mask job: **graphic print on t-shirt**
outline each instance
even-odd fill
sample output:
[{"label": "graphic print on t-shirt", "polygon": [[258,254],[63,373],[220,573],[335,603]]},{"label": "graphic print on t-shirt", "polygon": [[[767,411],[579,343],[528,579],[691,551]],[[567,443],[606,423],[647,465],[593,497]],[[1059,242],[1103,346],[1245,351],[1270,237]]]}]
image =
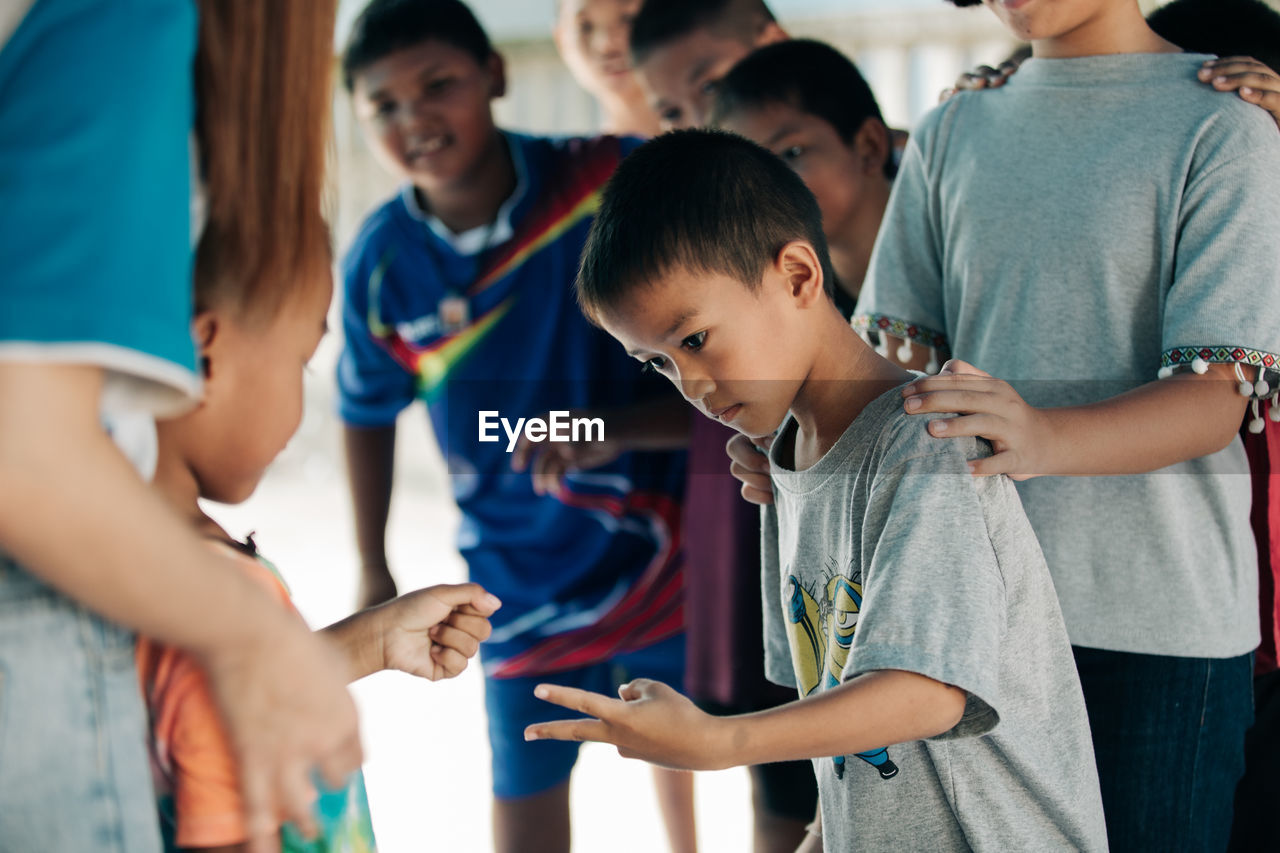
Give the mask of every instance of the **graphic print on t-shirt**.
[{"label": "graphic print on t-shirt", "polygon": [[[847,661],[863,600],[861,570],[855,567],[849,575],[839,573],[836,559],[828,555],[824,583],[821,589],[806,589],[795,574],[787,566],[785,595],[788,634],[794,670],[802,697],[839,685]],[[890,779],[897,775],[898,767],[889,757],[886,747],[855,755],[877,769],[882,779]],[[845,756],[832,758],[837,778],[844,778]]]}]

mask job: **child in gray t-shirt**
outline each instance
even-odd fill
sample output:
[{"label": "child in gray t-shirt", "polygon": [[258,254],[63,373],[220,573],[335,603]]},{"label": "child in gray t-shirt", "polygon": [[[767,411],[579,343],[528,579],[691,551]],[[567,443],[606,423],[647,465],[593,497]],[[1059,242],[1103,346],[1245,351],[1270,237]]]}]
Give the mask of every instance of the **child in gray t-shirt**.
[{"label": "child in gray t-shirt", "polygon": [[699,410],[755,438],[781,431],[771,450],[777,506],[766,513],[762,555],[767,669],[773,680],[797,687],[802,699],[768,711],[731,717],[710,717],[666,685],[642,679],[621,687],[619,699],[543,684],[536,695],[595,718],[530,725],[525,737],[613,742],[621,754],[679,768],[704,769],[804,758],[814,759],[819,785],[821,839],[826,850],[1106,850],[1106,832],[1084,704],[1052,582],[1016,492],[1007,478],[972,478],[969,465],[991,452],[981,441],[936,442],[922,420],[903,413],[900,389],[915,376],[875,354],[842,319],[829,294],[833,279],[816,202],[797,176],[776,156],[740,137],[713,131],[680,131],[652,140],[622,162],[604,195],[582,263],[577,289],[583,309],[646,366],[672,380]]}]

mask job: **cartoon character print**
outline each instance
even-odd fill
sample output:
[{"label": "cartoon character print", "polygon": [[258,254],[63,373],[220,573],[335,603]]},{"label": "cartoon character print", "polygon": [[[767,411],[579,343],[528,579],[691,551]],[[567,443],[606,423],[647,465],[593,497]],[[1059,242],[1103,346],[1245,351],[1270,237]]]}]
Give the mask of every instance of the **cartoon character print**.
[{"label": "cartoon character print", "polygon": [[[839,685],[847,661],[862,604],[861,572],[856,570],[851,578],[839,573],[835,560],[829,557],[825,583],[820,590],[807,590],[796,576],[788,571],[784,596],[784,607],[789,625],[792,662],[801,694],[806,697],[820,689]],[[876,768],[882,779],[890,779],[897,775],[899,769],[889,757],[886,748],[858,754],[857,757]],[[844,778],[845,756],[832,758],[837,778]]]}]

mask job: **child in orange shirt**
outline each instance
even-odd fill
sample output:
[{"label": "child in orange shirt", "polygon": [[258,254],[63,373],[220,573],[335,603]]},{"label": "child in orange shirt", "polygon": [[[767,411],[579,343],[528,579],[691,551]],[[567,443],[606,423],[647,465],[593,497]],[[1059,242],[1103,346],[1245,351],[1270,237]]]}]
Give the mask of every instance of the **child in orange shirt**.
[{"label": "child in orange shirt", "polygon": [[[201,404],[190,414],[157,424],[158,458],[154,484],[172,508],[190,521],[224,559],[227,571],[242,571],[271,590],[289,608],[288,589],[252,543],[238,543],[202,511],[198,498],[234,504],[250,497],[266,468],[297,429],[302,411],[302,371],[325,331],[325,317],[333,290],[327,252],[294,281],[273,290],[208,285],[197,273],[197,312],[193,326],[206,379]],[[244,850],[249,837],[234,757],[199,665],[188,653],[139,637],[137,663],[150,719],[149,739],[166,849]],[[348,681],[385,669],[399,669],[434,681],[461,673],[491,629],[487,619],[501,604],[476,583],[428,587],[360,612],[324,630],[346,653]],[[314,826],[281,829],[283,851],[373,851],[375,847],[363,780],[357,772],[343,789],[324,791],[315,805]]]}]

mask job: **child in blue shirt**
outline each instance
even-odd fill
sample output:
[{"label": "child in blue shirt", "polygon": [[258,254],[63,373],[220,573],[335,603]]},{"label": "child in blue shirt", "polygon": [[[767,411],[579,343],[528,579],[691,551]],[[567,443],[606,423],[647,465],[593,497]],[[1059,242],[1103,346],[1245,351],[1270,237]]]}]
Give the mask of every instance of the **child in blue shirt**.
[{"label": "child in blue shirt", "polygon": [[[678,456],[627,454],[589,472],[571,472],[553,494],[538,494],[528,474],[514,472],[508,439],[484,441],[480,413],[514,422],[556,410],[580,412],[634,406],[649,397],[645,380],[577,310],[571,286],[600,187],[635,142],[613,138],[554,140],[505,132],[494,126],[489,103],[506,89],[502,61],[469,10],[456,0],[376,0],[357,19],[342,62],[345,81],[371,146],[407,182],[398,194],[369,216],[342,263],[345,346],[337,370],[364,577],[364,605],[393,592],[383,545],[393,463],[396,416],[417,399],[425,402],[463,515],[458,544],[472,575],[506,604],[483,653],[493,764],[498,849],[516,849],[534,830],[567,848],[567,780],[578,750],[525,745],[522,728],[548,713],[531,696],[537,676],[610,689],[624,673],[661,672],[679,680],[683,664],[683,615],[678,496],[684,473]],[[619,422],[609,417],[605,437]]]}]

